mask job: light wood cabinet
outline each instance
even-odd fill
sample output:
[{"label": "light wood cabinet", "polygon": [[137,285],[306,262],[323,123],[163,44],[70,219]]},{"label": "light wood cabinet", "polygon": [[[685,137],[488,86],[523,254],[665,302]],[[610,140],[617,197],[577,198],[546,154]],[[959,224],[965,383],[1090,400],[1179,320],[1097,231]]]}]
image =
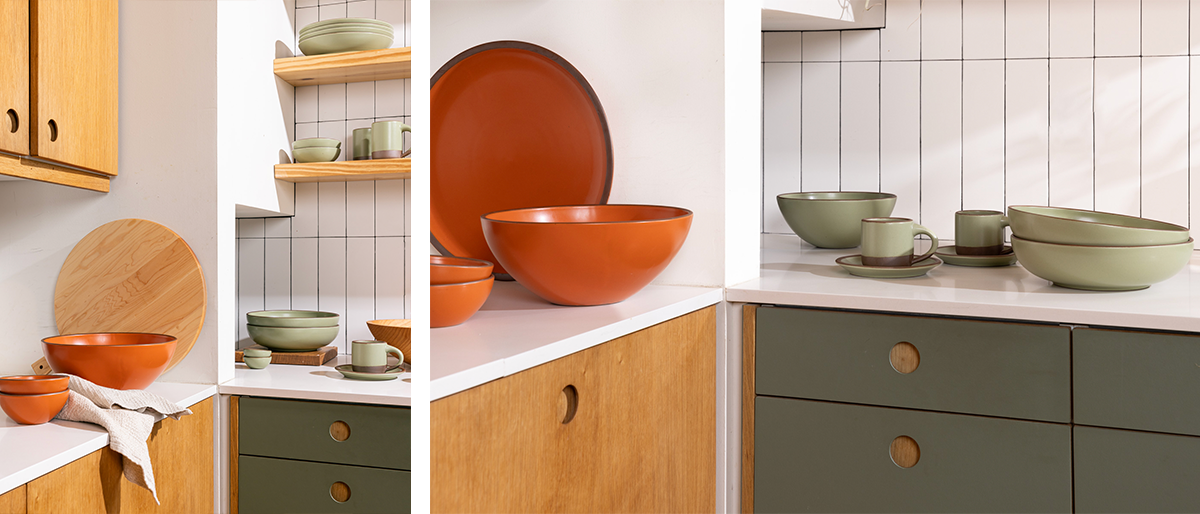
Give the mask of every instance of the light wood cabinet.
[{"label": "light wood cabinet", "polygon": [[4,48],[4,57],[0,58],[0,112],[0,151],[24,155],[29,154],[29,2],[7,0],[0,2],[0,20],[4,20],[5,25],[0,32],[0,48]]},{"label": "light wood cabinet", "polygon": [[27,510],[26,489],[26,485],[22,485],[4,494],[0,495],[0,514],[26,514]]},{"label": "light wood cabinet", "polygon": [[709,512],[715,511],[715,308],[710,307],[430,403],[431,509],[435,512]]}]

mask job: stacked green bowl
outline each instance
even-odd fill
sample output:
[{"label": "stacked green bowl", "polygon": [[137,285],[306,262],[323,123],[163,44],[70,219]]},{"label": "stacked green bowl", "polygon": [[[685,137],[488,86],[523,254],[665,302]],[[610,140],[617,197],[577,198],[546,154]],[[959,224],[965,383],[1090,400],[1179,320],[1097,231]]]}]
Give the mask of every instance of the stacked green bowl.
[{"label": "stacked green bowl", "polygon": [[340,154],[341,141],[337,139],[327,138],[316,137],[296,140],[293,144],[293,160],[297,163],[330,162],[334,161]]},{"label": "stacked green bowl", "polygon": [[256,343],[272,350],[287,352],[311,351],[327,345],[336,339],[340,329],[338,322],[340,318],[339,314],[317,311],[293,310],[265,310],[247,313],[247,328],[250,336]]},{"label": "stacked green bowl", "polygon": [[321,21],[306,26],[300,30],[299,48],[304,54],[310,56],[346,52],[385,49],[391,47],[394,39],[393,27],[389,24],[378,20],[363,18],[344,18]]}]

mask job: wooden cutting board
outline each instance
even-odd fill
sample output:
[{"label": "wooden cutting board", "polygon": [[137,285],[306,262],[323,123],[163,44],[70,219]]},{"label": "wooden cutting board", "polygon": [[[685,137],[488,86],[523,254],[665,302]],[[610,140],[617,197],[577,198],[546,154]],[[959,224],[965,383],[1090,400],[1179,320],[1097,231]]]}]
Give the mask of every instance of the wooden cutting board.
[{"label": "wooden cutting board", "polygon": [[[271,364],[305,365],[316,366],[320,366],[336,357],[338,353],[337,347],[331,346],[326,346],[315,350],[303,352],[282,352],[276,351],[271,354]],[[235,351],[235,362],[243,362],[244,349]],[[247,348],[266,349],[259,345],[255,345]]]},{"label": "wooden cutting board", "polygon": [[59,274],[54,297],[56,323],[60,334],[99,332],[145,332],[172,335],[179,340],[167,370],[171,369],[186,357],[198,338],[206,312],[207,295],[203,274],[197,258],[183,239],[165,226],[142,219],[124,219],[111,222],[96,229],[83,238],[69,254]]}]

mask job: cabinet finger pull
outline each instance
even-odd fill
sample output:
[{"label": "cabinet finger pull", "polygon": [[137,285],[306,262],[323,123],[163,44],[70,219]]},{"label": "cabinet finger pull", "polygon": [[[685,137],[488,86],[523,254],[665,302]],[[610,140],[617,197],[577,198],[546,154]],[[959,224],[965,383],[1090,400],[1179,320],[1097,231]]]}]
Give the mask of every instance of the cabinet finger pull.
[{"label": "cabinet finger pull", "polygon": [[58,130],[57,123],[52,119],[48,121],[50,133],[50,142],[56,142],[58,135]]},{"label": "cabinet finger pull", "polygon": [[10,133],[16,133],[19,128],[19,118],[17,112],[13,109],[8,109],[7,113],[10,125]]},{"label": "cabinet finger pull", "polygon": [[345,441],[350,437],[351,431],[349,425],[343,421],[339,420],[334,422],[330,425],[329,432],[332,439],[339,442]]},{"label": "cabinet finger pull", "polygon": [[573,420],[576,414],[578,406],[578,393],[576,387],[569,385],[562,390],[559,400],[558,407],[558,414],[562,424],[566,424]]},{"label": "cabinet finger pull", "polygon": [[332,484],[330,488],[330,495],[333,500],[338,503],[345,503],[351,498],[351,489],[346,483],[339,481]]},{"label": "cabinet finger pull", "polygon": [[920,458],[920,448],[916,441],[911,437],[903,435],[895,438],[891,443],[890,448],[890,455],[893,462],[898,466],[902,468],[910,468],[916,465]]},{"label": "cabinet finger pull", "polygon": [[889,359],[892,367],[898,372],[903,374],[907,374],[911,373],[917,369],[920,363],[920,356],[919,352],[915,346],[907,341],[896,343],[891,349]]}]

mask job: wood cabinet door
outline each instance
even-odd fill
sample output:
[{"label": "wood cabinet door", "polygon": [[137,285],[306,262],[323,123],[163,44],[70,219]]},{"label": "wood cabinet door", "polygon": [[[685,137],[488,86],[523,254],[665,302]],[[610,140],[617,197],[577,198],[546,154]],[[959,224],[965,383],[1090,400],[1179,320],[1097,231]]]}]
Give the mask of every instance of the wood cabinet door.
[{"label": "wood cabinet door", "polygon": [[30,0],[31,76],[29,86],[31,97],[31,122],[30,149],[32,154],[44,159],[110,175],[117,175],[118,146],[118,0]]},{"label": "wood cabinet door", "polygon": [[0,514],[26,514],[27,511],[26,486],[22,485],[1,495],[0,493]]},{"label": "wood cabinet door", "polygon": [[710,307],[431,403],[431,509],[438,512],[715,512],[715,308]]},{"label": "wood cabinet door", "polygon": [[4,24],[0,29],[0,47],[5,50],[0,58],[0,150],[26,156],[29,151],[29,4],[24,1],[0,1],[0,23]]}]

